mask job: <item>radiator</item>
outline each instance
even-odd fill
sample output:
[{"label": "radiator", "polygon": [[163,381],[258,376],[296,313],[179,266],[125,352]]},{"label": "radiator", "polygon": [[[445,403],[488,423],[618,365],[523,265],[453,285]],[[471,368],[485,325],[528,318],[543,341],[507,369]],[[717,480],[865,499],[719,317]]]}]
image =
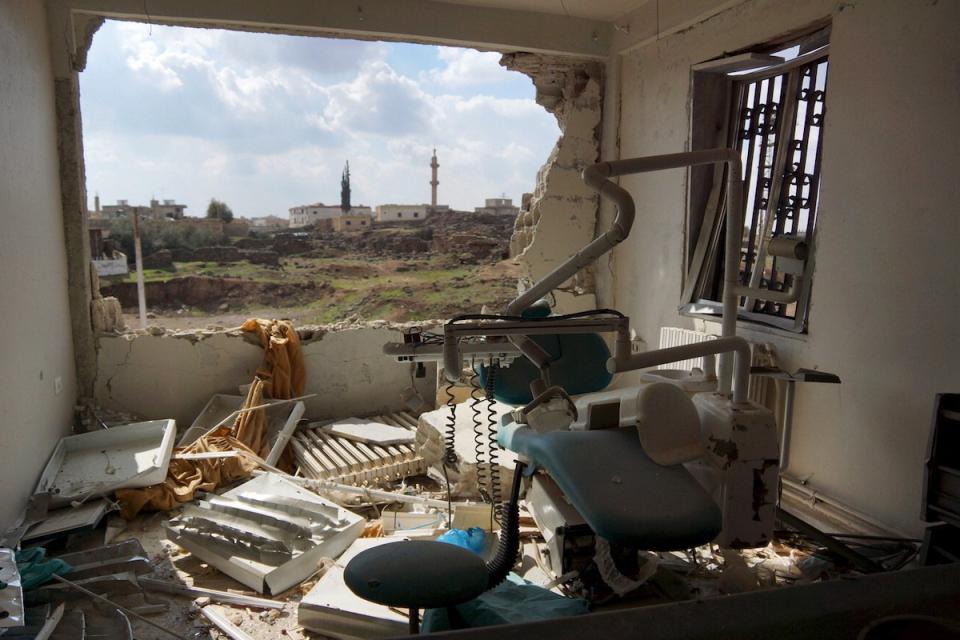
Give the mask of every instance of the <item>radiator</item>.
[{"label": "radiator", "polygon": [[[676,327],[662,327],[660,331],[659,348],[675,347],[703,342],[718,337],[708,333]],[[769,377],[751,377],[748,389],[748,395],[750,400],[774,410],[776,402],[775,384]],[[776,360],[774,348],[768,343],[757,343],[751,342],[751,366],[776,367]],[[696,358],[678,362],[659,365],[658,369],[682,369],[687,371],[697,368],[703,370],[703,358]]]}]

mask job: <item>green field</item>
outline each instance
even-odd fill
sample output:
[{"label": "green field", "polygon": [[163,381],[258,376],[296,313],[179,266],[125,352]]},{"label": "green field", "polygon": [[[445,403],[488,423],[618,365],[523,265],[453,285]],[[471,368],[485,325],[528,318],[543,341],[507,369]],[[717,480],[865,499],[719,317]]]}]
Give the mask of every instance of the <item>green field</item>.
[{"label": "green field", "polygon": [[[231,298],[228,305],[219,315],[272,315],[292,318],[303,324],[327,324],[348,319],[406,321],[444,318],[458,313],[479,311],[485,304],[496,309],[516,294],[517,266],[509,261],[492,264],[461,264],[450,256],[432,256],[406,260],[364,258],[282,258],[280,268],[240,262],[223,264],[196,262],[175,263],[173,270],[149,269],[144,272],[146,282],[163,282],[187,276],[238,279],[254,283],[267,283],[303,286],[316,285],[296,302],[284,298],[259,295],[246,299]],[[212,317],[209,312],[186,306],[177,309],[151,309],[160,318],[202,319]],[[135,273],[130,273],[122,281],[135,282]]]}]

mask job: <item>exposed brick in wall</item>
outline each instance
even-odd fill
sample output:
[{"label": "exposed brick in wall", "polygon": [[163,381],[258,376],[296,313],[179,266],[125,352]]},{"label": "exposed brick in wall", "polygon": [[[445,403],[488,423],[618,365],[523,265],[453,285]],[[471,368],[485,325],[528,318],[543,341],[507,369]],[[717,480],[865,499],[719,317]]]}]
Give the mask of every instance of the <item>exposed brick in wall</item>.
[{"label": "exposed brick in wall", "polygon": [[[500,63],[504,67],[529,75],[537,89],[536,100],[557,118],[562,133],[548,159],[538,172],[536,187],[526,207],[517,218],[511,242],[511,254],[521,260],[529,282],[538,280],[594,238],[599,197],[580,180],[582,168],[599,161],[603,86],[603,69],[599,64],[560,57],[525,53],[504,54]],[[562,286],[554,296],[557,310],[570,311],[595,307],[593,279],[589,269]]]}]

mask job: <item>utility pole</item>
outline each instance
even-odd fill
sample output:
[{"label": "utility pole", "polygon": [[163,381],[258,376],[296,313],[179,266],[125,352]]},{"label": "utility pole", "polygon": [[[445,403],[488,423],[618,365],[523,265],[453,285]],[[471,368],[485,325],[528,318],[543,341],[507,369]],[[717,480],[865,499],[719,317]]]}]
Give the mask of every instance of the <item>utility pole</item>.
[{"label": "utility pole", "polygon": [[140,328],[147,329],[145,290],[141,241],[139,225],[139,207],[133,207],[133,226],[134,246],[136,265],[137,290],[139,310]]}]

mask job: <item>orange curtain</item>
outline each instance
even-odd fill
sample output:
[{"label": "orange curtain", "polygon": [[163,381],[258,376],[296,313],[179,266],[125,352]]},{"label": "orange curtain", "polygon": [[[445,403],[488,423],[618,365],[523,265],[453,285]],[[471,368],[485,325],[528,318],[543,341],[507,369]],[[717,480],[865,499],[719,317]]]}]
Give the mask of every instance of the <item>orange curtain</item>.
[{"label": "orange curtain", "polygon": [[[255,462],[241,457],[201,460],[172,459],[164,483],[144,488],[117,490],[116,496],[121,508],[120,515],[129,520],[142,510],[171,510],[181,503],[191,501],[197,491],[212,491],[222,485],[248,476],[257,466]],[[254,332],[265,351],[264,359],[248,392],[242,408],[247,409],[263,404],[265,393],[274,399],[288,399],[303,394],[305,379],[304,359],[296,332],[289,321],[277,321],[249,319],[242,326],[243,331]],[[201,437],[186,447],[174,449],[174,453],[194,453],[239,450],[264,458],[269,450],[264,409],[239,413],[232,425],[225,425]]]}]

